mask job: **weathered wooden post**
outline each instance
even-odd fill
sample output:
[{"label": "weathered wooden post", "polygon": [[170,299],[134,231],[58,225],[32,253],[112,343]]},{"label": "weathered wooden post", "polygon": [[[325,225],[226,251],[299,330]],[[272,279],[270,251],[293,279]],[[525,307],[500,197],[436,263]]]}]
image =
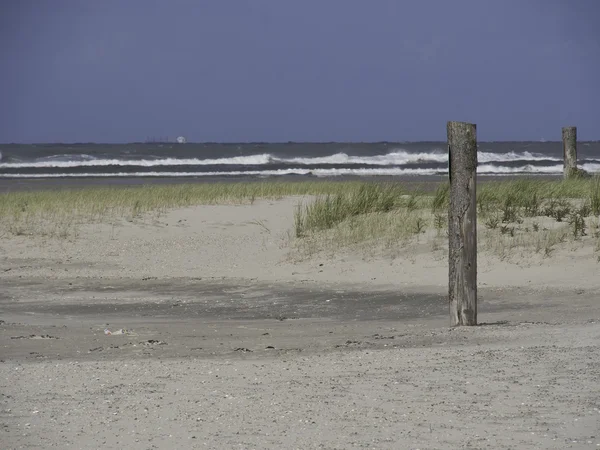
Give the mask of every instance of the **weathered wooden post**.
[{"label": "weathered wooden post", "polygon": [[476,125],[462,122],[447,122],[447,134],[449,154],[450,195],[449,202],[449,302],[451,325],[477,325],[477,241],[476,218],[476,196],[477,150]]},{"label": "weathered wooden post", "polygon": [[562,128],[563,151],[564,157],[564,180],[578,175],[577,164],[577,127],[572,126]]}]

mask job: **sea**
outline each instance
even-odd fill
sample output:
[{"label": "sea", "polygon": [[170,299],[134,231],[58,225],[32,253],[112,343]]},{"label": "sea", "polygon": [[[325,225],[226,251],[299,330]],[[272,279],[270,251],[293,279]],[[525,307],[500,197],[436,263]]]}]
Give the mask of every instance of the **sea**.
[{"label": "sea", "polygon": [[[393,177],[438,176],[448,174],[448,148],[445,142],[310,143],[190,143],[153,142],[124,144],[0,144],[0,179],[14,179],[75,178],[79,179],[162,178],[232,179],[239,178],[315,177],[322,178],[345,177]],[[478,175],[485,176],[522,175],[560,175],[563,170],[562,142],[479,142],[478,147]],[[592,173],[600,172],[600,142],[578,142],[578,163],[580,168]]]}]

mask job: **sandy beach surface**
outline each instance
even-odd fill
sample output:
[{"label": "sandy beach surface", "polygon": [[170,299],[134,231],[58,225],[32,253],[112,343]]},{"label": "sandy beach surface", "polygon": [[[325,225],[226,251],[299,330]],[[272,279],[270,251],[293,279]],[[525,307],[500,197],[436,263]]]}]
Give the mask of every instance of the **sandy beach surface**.
[{"label": "sandy beach surface", "polygon": [[600,449],[600,265],[592,248],[565,246],[546,258],[501,259],[482,251],[479,258],[479,327],[450,328],[446,298],[448,269],[443,250],[434,253],[426,241],[386,256],[351,251],[300,256],[291,246],[294,208],[298,198],[243,205],[201,206],[172,211],[159,217],[84,226],[77,237],[61,239],[3,236],[0,241],[0,400],[0,448],[69,448],[336,449],[359,448],[414,449]]}]

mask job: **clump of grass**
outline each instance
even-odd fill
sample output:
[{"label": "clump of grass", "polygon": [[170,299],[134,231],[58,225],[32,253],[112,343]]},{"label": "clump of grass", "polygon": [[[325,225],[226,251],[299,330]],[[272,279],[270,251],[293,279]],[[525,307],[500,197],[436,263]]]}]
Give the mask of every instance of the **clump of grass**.
[{"label": "clump of grass", "polygon": [[428,219],[423,211],[411,212],[402,207],[385,213],[379,212],[368,213],[351,217],[330,229],[322,230],[305,234],[302,238],[295,241],[294,246],[300,257],[308,257],[321,252],[334,254],[344,249],[351,248],[368,255],[380,252],[393,254],[408,244],[411,240],[425,232]]},{"label": "clump of grass", "polygon": [[586,235],[586,227],[585,218],[578,212],[573,212],[569,217],[569,224],[571,227],[572,234],[574,239],[578,239]]},{"label": "clump of grass", "polygon": [[[297,208],[295,214],[295,235],[299,238],[311,232],[330,229],[349,218],[372,213],[383,213],[388,212],[397,207],[400,203],[401,188],[397,185],[369,184],[363,184],[357,189],[352,191],[318,197],[311,203]],[[408,208],[414,208],[414,204]]]},{"label": "clump of grass", "polygon": [[592,213],[592,209],[590,204],[588,200],[585,200],[575,211],[575,213],[585,218],[585,217],[589,217]]},{"label": "clump of grass", "polygon": [[413,194],[409,196],[406,203],[406,208],[410,211],[412,211],[416,209],[417,205],[417,196],[414,194]]},{"label": "clump of grass", "polygon": [[518,221],[518,205],[513,195],[510,194],[505,197],[503,202],[501,212],[502,210],[502,223],[510,223]]},{"label": "clump of grass", "polygon": [[449,195],[450,185],[448,181],[439,185],[434,194],[432,201],[432,209],[434,213],[436,213],[442,210],[447,210],[449,203]]},{"label": "clump of grass", "polygon": [[442,229],[447,228],[448,224],[448,218],[447,214],[437,213],[434,216],[434,226],[437,231],[438,231],[438,235],[440,234]]},{"label": "clump of grass", "polygon": [[491,190],[482,189],[484,190],[479,191],[477,195],[476,201],[477,203],[477,207],[479,214],[486,215],[490,213],[495,207],[497,203],[497,199],[491,195]]},{"label": "clump of grass", "polygon": [[562,222],[564,218],[568,216],[571,212],[572,207],[570,203],[565,199],[556,199],[552,198],[549,203],[545,209],[544,213],[546,216],[554,218],[558,222]]},{"label": "clump of grass", "polygon": [[600,175],[596,175],[592,180],[590,184],[590,194],[589,194],[591,213],[595,216],[600,216]]},{"label": "clump of grass", "polygon": [[486,228],[491,229],[496,229],[498,226],[500,222],[500,218],[495,214],[488,216],[484,222]]},{"label": "clump of grass", "polygon": [[576,167],[569,169],[569,172],[568,177],[574,179],[586,179],[591,177],[592,175],[586,171],[580,168]]},{"label": "clump of grass", "polygon": [[594,250],[597,253],[599,253],[598,258],[598,262],[600,262],[600,224],[596,223],[594,226],[593,237],[595,241],[595,245]]},{"label": "clump of grass", "polygon": [[345,208],[345,200],[343,194],[339,194],[334,196],[329,195],[318,198],[315,202],[304,207],[299,204],[294,215],[295,231],[296,237],[302,237],[312,230],[321,230],[331,228],[349,216],[349,212]]},{"label": "clump of grass", "polygon": [[425,232],[426,224],[426,223],[425,219],[421,217],[417,217],[415,221],[415,226],[414,228],[415,234],[420,234]]},{"label": "clump of grass", "polygon": [[525,255],[529,255],[533,252],[541,255],[545,257],[551,257],[559,244],[564,243],[571,234],[571,227],[563,225],[553,229],[543,229],[535,233],[519,230],[511,226],[503,225],[497,230],[487,230],[480,235],[480,242],[481,248],[503,259],[508,259],[517,255],[519,262]]},{"label": "clump of grass", "polygon": [[[483,183],[478,188],[478,202],[481,213],[483,208],[491,208],[503,204],[506,199],[510,198],[513,205],[524,210],[527,216],[532,217],[539,214],[544,200],[561,198],[568,199],[582,199],[588,197],[590,193],[590,189],[593,184],[593,179],[573,179],[556,181],[552,180],[542,180],[534,178],[524,178],[522,179]],[[600,185],[598,188],[600,197]]]},{"label": "clump of grass", "polygon": [[542,202],[537,191],[534,191],[523,197],[523,206],[526,216],[531,217],[535,217],[539,215]]}]

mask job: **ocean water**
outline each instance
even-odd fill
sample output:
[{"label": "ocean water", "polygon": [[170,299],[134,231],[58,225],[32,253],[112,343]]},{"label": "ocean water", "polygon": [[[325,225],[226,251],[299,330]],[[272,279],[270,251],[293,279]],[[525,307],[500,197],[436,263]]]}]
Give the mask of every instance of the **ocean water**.
[{"label": "ocean water", "polygon": [[[448,152],[446,143],[441,142],[383,143],[255,143],[233,144],[202,143],[66,144],[0,144],[0,178],[44,178],[195,177],[267,177],[290,176],[315,177],[358,176],[364,177],[444,175],[448,173]],[[478,153],[478,175],[560,175],[563,169],[562,146],[561,142],[480,142]],[[578,147],[578,165],[588,172],[600,172],[600,142],[579,142]]]}]

